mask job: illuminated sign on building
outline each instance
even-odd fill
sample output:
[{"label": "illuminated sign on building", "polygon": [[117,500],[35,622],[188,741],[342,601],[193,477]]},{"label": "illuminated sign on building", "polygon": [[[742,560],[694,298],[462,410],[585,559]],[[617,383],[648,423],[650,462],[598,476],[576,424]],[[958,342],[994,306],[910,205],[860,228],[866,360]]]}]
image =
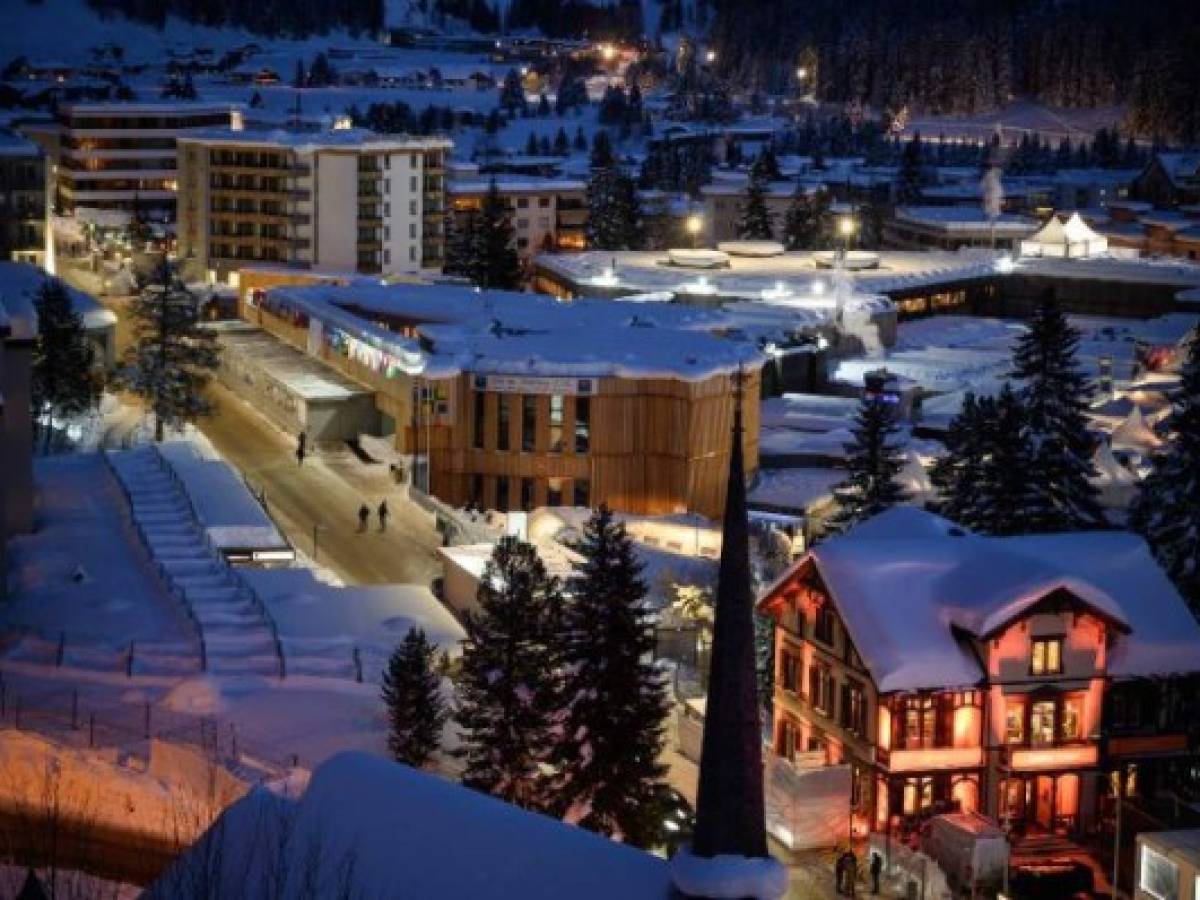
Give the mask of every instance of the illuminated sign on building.
[{"label": "illuminated sign on building", "polygon": [[1098,760],[1098,751],[1096,746],[1077,746],[1040,749],[1014,749],[1011,753],[1011,767],[1015,770],[1038,770],[1067,769],[1092,766],[1096,765]]},{"label": "illuminated sign on building", "polygon": [[505,393],[548,395],[593,395],[596,391],[596,380],[589,378],[535,377],[496,375],[487,376],[476,376],[474,383],[475,390]]}]

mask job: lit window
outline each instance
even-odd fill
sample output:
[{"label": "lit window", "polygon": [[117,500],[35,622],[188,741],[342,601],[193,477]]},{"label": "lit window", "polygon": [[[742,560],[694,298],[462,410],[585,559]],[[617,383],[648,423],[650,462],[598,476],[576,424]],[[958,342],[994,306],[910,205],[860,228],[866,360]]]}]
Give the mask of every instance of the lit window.
[{"label": "lit window", "polygon": [[1053,700],[1036,701],[1031,705],[1030,722],[1030,739],[1033,746],[1053,745],[1055,737],[1055,704]]},{"label": "lit window", "polygon": [[564,396],[560,395],[551,395],[549,409],[549,424],[550,452],[561,453],[563,449]]},{"label": "lit window", "polygon": [[1177,900],[1179,893],[1179,875],[1177,865],[1150,847],[1143,845],[1141,848],[1139,886],[1140,890],[1159,900]]},{"label": "lit window", "polygon": [[1062,639],[1057,637],[1052,639],[1037,639],[1032,642],[1031,663],[1031,674],[1038,675],[1060,674],[1062,670]]},{"label": "lit window", "polygon": [[1009,744],[1021,744],[1024,740],[1024,729],[1025,709],[1023,701],[1017,700],[1008,700],[1005,707],[1005,741]]},{"label": "lit window", "polygon": [[1074,696],[1063,699],[1060,729],[1062,740],[1079,740],[1082,736],[1082,718],[1083,702],[1082,697]]}]

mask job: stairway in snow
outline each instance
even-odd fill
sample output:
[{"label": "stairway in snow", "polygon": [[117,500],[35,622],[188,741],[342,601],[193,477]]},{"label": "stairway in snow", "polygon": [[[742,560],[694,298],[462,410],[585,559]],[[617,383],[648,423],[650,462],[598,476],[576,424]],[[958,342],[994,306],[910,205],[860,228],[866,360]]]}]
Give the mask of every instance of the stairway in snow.
[{"label": "stairway in snow", "polygon": [[[211,546],[183,489],[153,444],[125,451],[107,453],[107,459],[130,499],[132,518],[165,583],[180,601],[197,626],[209,672],[220,675],[282,675],[278,640],[273,626],[259,601],[217,550]],[[135,651],[134,672],[153,670],[159,661]]]}]

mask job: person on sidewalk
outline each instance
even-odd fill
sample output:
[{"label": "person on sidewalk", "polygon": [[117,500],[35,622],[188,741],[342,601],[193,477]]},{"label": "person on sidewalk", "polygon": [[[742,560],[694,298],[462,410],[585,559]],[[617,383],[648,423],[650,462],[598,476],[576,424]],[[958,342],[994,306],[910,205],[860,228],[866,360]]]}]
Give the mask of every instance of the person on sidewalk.
[{"label": "person on sidewalk", "polygon": [[386,531],[387,520],[390,513],[385,499],[380,502],[377,512],[379,520],[379,529],[381,532]]},{"label": "person on sidewalk", "polygon": [[358,531],[361,533],[366,531],[370,514],[370,510],[364,502],[358,511],[359,527]]},{"label": "person on sidewalk", "polygon": [[872,881],[872,893],[876,895],[880,894],[880,882],[883,866],[883,857],[878,853],[873,853],[870,866],[870,873]]},{"label": "person on sidewalk", "polygon": [[296,457],[299,466],[302,466],[307,453],[307,439],[306,432],[301,431],[299,435],[296,451]]}]

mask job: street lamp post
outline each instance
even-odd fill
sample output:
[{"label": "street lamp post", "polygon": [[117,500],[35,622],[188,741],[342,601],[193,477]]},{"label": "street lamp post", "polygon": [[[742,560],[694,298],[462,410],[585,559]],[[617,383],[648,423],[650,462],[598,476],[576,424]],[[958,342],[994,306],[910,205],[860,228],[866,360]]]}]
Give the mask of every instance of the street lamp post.
[{"label": "street lamp post", "polygon": [[843,239],[843,244],[841,250],[842,262],[844,266],[849,250],[851,241],[857,229],[857,222],[850,216],[845,216],[840,219],[838,226],[839,232]]},{"label": "street lamp post", "polygon": [[703,227],[703,219],[699,214],[693,213],[687,217],[685,225],[687,231],[691,238],[692,250],[697,249],[698,237]]}]

